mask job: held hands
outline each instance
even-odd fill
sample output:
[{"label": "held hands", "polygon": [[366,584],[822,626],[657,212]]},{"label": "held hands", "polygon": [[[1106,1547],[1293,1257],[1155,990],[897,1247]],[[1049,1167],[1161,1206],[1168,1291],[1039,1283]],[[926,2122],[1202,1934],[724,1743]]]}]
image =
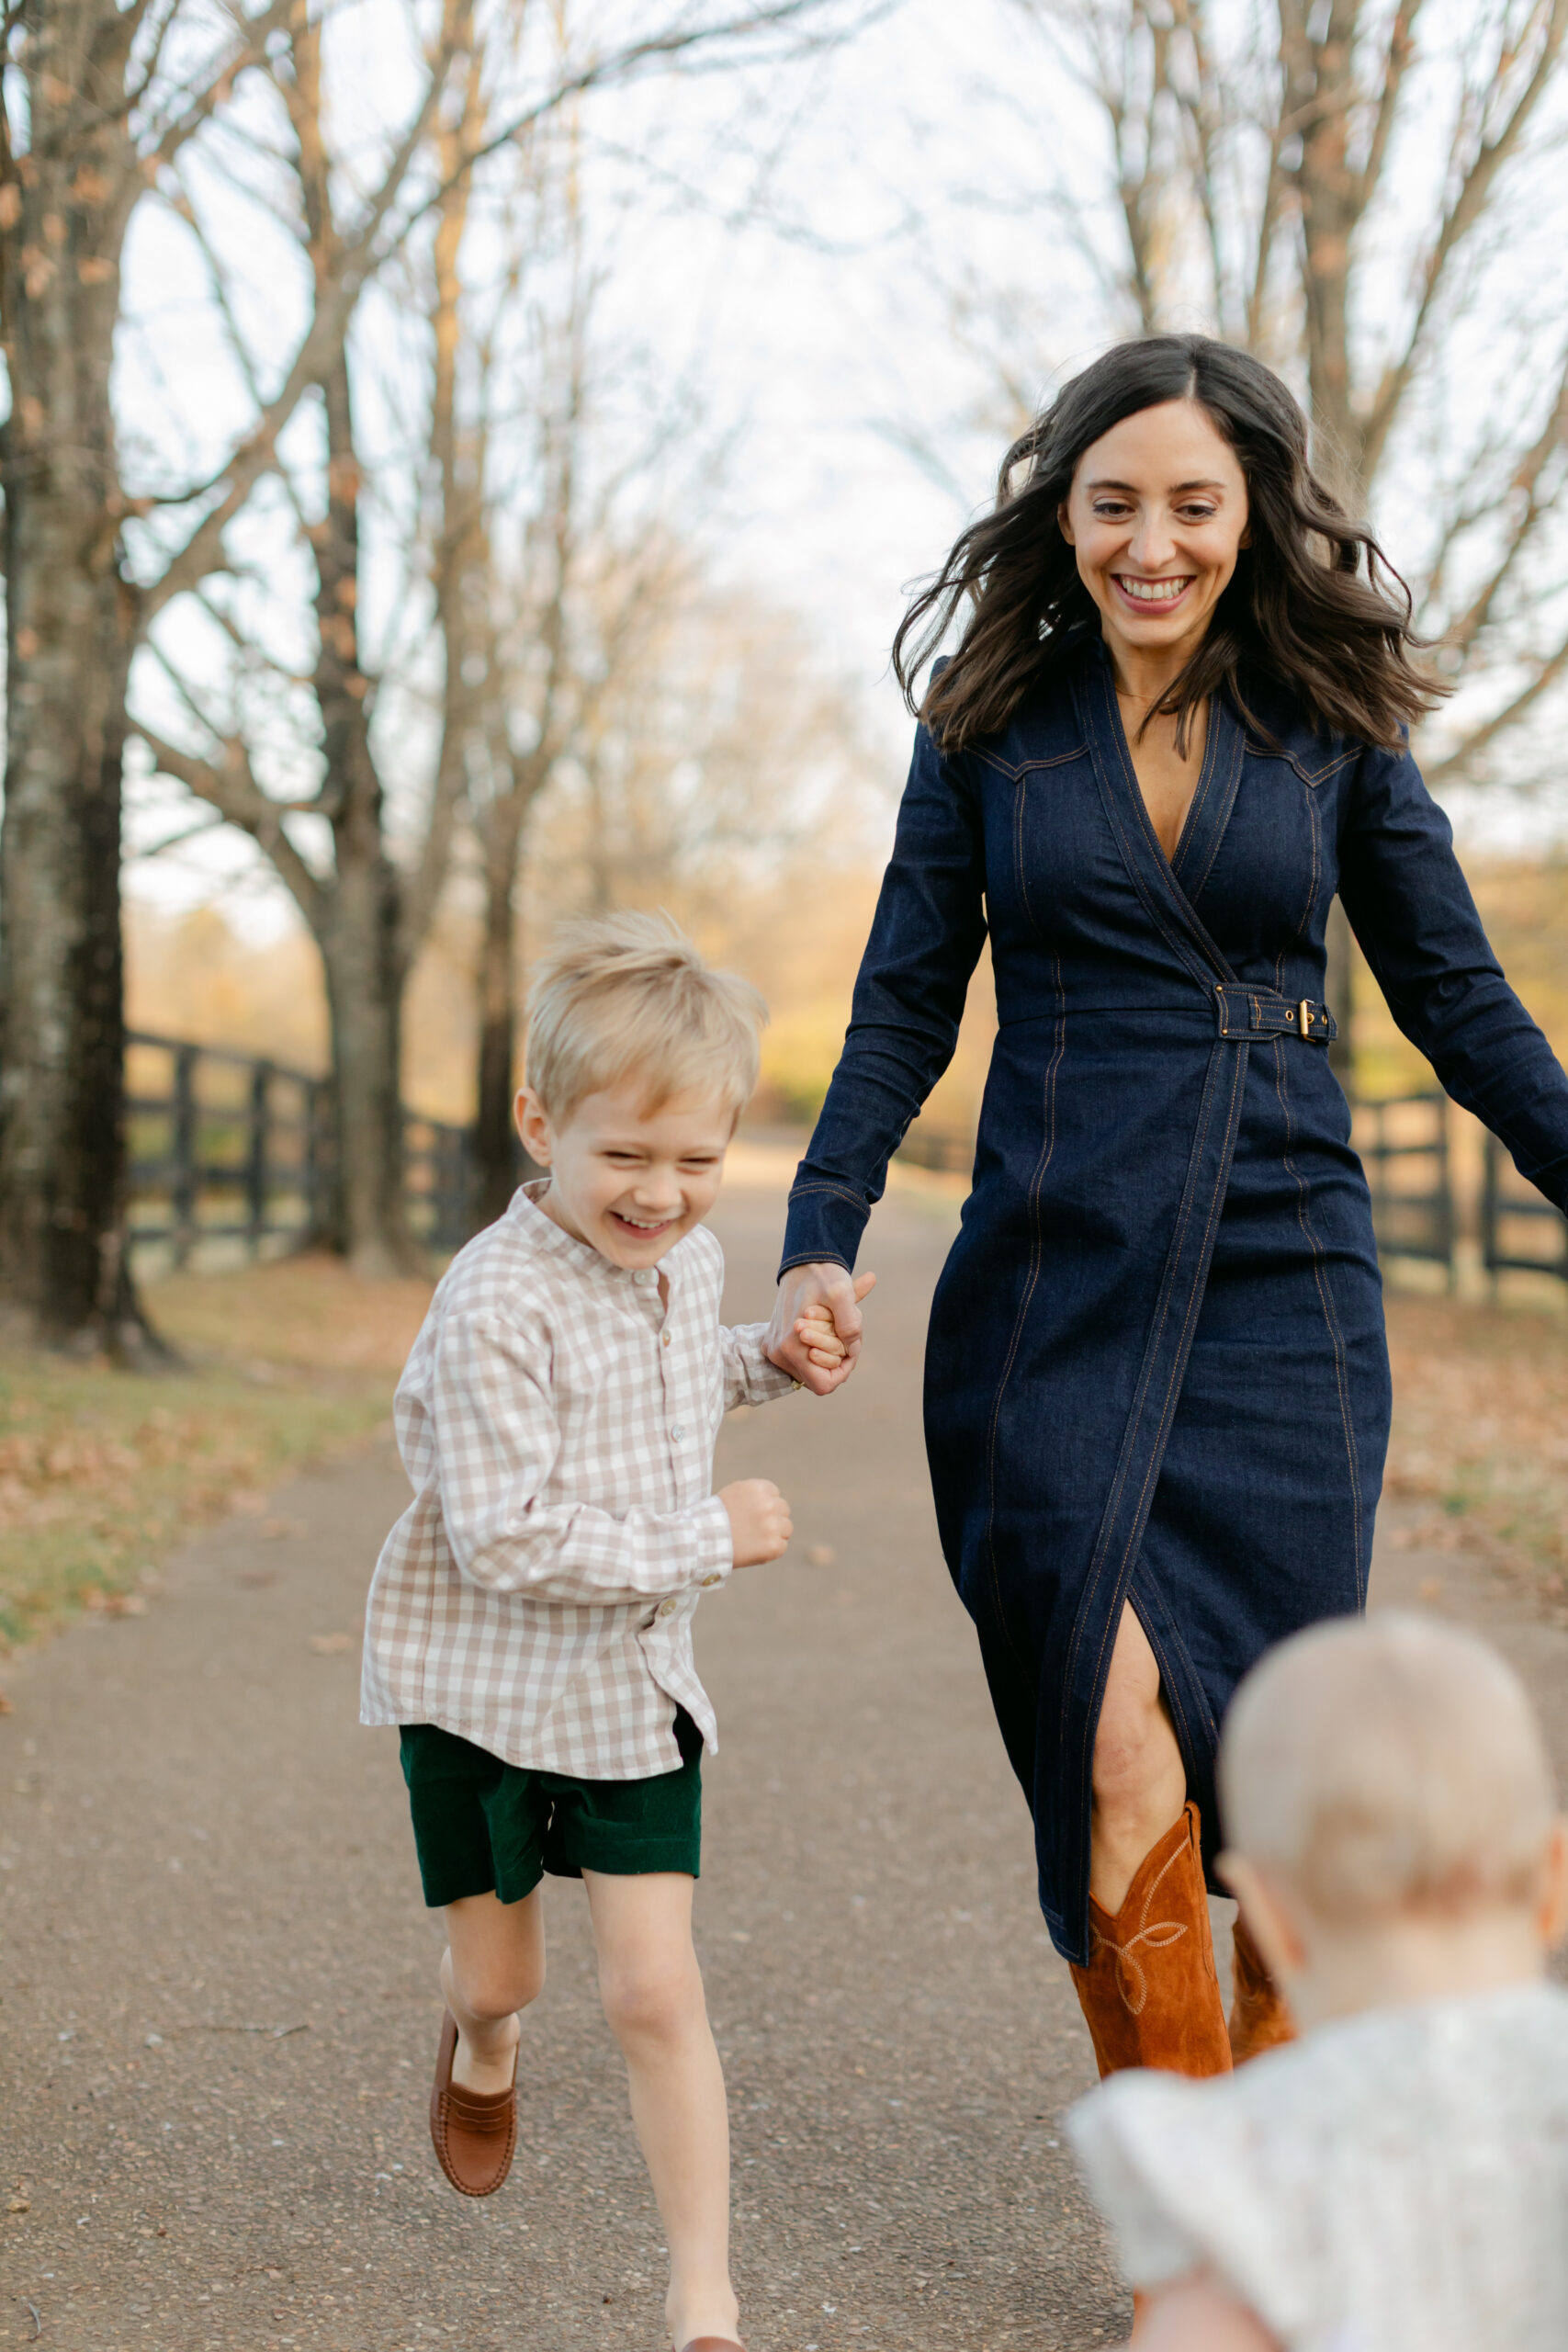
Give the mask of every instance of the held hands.
[{"label": "held hands", "polygon": [[790,1268],[780,1281],[773,1321],[765,1346],[769,1359],[818,1395],[829,1395],[851,1375],[860,1351],[863,1323],[859,1304],[875,1284],[876,1275],[868,1273],[853,1278],[838,1263],[819,1263]]},{"label": "held hands", "polygon": [[794,1533],[789,1507],[776,1485],[767,1479],[754,1478],[735,1481],[719,1491],[717,1498],[724,1506],[730,1521],[734,1562],[737,1568],[770,1562],[781,1556]]}]

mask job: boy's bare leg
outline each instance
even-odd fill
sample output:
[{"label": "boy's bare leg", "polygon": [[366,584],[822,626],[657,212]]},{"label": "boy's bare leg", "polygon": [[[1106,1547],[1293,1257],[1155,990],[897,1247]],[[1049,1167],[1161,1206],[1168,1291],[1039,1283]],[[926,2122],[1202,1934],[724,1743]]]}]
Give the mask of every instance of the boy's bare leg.
[{"label": "boy's bare leg", "polygon": [[513,2056],[522,2029],[518,2013],[536,1997],[545,1981],[545,1944],[540,1887],[513,1904],[502,1904],[492,1892],[465,1898],[444,1907],[448,1942],[439,1968],[442,1989],[459,2032],[451,2073],[457,2086],[480,2095],[508,2090],[513,2078]]},{"label": "boy's bare leg", "polygon": [[676,2350],[702,2335],[737,2338],[739,2311],[728,2276],[729,2166],[727,2100],[721,2068],[709,2024],[692,1935],[693,1878],[677,1872],[620,1877],[585,1870],[604,2010],[627,2063],[633,2116],[668,2240],[671,2271],[665,2312]]}]

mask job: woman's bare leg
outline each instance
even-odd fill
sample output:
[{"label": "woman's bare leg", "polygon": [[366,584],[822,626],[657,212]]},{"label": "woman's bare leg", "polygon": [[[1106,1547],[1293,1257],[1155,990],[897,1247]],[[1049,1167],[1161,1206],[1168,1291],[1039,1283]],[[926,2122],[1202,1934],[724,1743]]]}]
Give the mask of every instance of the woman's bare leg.
[{"label": "woman's bare leg", "polygon": [[1111,1917],[1120,1912],[1139,1863],[1180,1815],[1187,1796],[1185,1771],[1153,1650],[1130,1603],[1122,1612],[1098,1727],[1092,1770],[1090,1894]]}]

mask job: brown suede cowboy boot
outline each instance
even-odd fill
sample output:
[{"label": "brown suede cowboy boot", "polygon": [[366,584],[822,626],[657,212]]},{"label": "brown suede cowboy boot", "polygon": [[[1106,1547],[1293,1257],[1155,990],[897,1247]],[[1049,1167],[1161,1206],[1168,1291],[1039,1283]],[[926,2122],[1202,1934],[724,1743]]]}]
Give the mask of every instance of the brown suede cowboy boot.
[{"label": "brown suede cowboy boot", "polygon": [[1089,1898],[1090,1959],[1087,1966],[1073,1965],[1071,1971],[1101,2075],[1138,2065],[1201,2077],[1231,2070],[1232,2055],[1215,1967],[1199,1842],[1201,1815],[1190,1801],[1182,1815],[1139,1864],[1119,1914],[1113,1918]]},{"label": "brown suede cowboy boot", "polygon": [[1267,1969],[1239,1911],[1233,1935],[1233,2000],[1228,2025],[1233,2064],[1237,2066],[1266,2051],[1296,2038],[1296,2030],[1284,1998]]}]

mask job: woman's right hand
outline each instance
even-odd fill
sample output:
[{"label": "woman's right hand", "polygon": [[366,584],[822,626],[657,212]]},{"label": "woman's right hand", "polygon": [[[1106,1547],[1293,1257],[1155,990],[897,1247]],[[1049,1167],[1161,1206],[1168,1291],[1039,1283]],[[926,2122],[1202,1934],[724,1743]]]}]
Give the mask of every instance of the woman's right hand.
[{"label": "woman's right hand", "polygon": [[[817,1395],[827,1396],[851,1376],[860,1351],[863,1328],[860,1302],[875,1284],[874,1273],[852,1277],[841,1264],[829,1261],[804,1264],[788,1269],[779,1281],[773,1315],[764,1345],[769,1359]],[[798,1320],[812,1307],[828,1312],[845,1351],[842,1362],[830,1368],[813,1362],[807,1343],[795,1329]]]}]

